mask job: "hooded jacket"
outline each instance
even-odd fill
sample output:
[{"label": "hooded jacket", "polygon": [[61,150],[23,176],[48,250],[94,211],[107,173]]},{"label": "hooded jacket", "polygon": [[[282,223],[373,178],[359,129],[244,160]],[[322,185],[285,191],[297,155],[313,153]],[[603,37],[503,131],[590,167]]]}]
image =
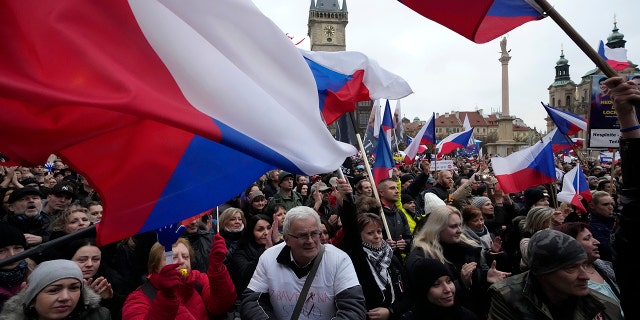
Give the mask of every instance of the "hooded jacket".
[{"label": "hooded jacket", "polygon": [[[89,288],[83,286],[81,298],[71,316],[73,319],[94,320],[110,320],[111,316],[110,312],[107,308],[100,306],[100,296]],[[28,316],[25,312],[23,306],[25,298],[25,290],[8,300],[5,304],[0,315],[0,320],[18,320],[37,319],[36,317]]]}]

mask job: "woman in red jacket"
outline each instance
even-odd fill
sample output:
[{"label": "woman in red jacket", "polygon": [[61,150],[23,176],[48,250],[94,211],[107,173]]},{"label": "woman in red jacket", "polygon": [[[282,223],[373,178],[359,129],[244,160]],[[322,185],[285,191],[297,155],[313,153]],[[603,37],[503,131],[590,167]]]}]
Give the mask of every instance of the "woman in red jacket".
[{"label": "woman in red jacket", "polygon": [[129,295],[123,307],[123,319],[181,319],[206,319],[226,314],[233,306],[237,297],[236,292],[228,271],[223,263],[225,257],[227,253],[226,245],[223,236],[216,234],[209,257],[209,266],[206,274],[190,269],[190,261],[194,254],[187,240],[180,237],[172,246],[174,264],[165,265],[164,246],[157,242],[150,251],[148,267],[150,273],[148,281]]}]

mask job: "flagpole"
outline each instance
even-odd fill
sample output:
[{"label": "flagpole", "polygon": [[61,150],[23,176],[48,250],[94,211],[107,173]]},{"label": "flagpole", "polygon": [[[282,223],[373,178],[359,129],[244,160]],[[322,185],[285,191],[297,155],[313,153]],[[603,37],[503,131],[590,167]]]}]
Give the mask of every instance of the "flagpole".
[{"label": "flagpole", "polygon": [[563,136],[568,143],[571,147],[574,152],[583,166],[587,168],[589,168],[588,167],[584,159],[583,159],[581,154],[576,150],[573,142],[567,135],[563,134]]},{"label": "flagpole", "polygon": [[602,58],[568,22],[545,0],[535,0],[536,3],[542,8],[545,13],[555,21],[558,25],[574,42],[596,65],[606,76],[611,77],[618,76],[618,73],[609,65]]},{"label": "flagpole", "polygon": [[[355,129],[356,133],[356,138],[358,142],[359,148],[361,152],[364,156],[364,165],[366,170],[368,174],[368,179],[372,186],[373,194],[378,203],[380,203],[380,213],[385,230],[387,235],[387,239],[394,240],[391,236],[385,215],[383,211],[383,206],[380,200],[375,182],[373,179],[373,175],[371,169],[364,147],[360,134]],[[355,119],[352,113],[348,113],[353,123],[354,129],[358,128],[355,125]],[[386,137],[380,137],[379,135],[378,139],[382,138],[386,140]]]}]

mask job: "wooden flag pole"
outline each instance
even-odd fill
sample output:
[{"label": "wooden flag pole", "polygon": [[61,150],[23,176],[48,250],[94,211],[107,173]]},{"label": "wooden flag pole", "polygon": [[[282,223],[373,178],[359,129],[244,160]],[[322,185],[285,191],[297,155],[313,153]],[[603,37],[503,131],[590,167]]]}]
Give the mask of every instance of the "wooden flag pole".
[{"label": "wooden flag pole", "polygon": [[535,0],[535,1],[551,19],[555,21],[558,25],[574,42],[596,65],[607,77],[614,77],[619,74],[599,55],[597,51],[592,48],[586,41],[546,0]]},{"label": "wooden flag pole", "polygon": [[[391,236],[385,215],[383,211],[383,206],[380,200],[373,176],[366,152],[365,151],[363,143],[360,134],[356,131],[356,136],[360,151],[364,158],[364,165],[368,175],[368,179],[372,186],[373,194],[375,198],[380,205],[380,213],[385,230],[387,235],[387,239],[394,240]],[[356,128],[353,113],[349,113],[351,119],[354,125],[354,129]],[[386,139],[386,137],[378,137],[379,140],[381,138]]]},{"label": "wooden flag pole", "polygon": [[576,150],[572,140],[566,135],[564,133],[563,136],[565,139],[567,141],[578,158],[578,159],[582,165],[586,168],[588,168],[588,166],[585,160],[580,153]]}]

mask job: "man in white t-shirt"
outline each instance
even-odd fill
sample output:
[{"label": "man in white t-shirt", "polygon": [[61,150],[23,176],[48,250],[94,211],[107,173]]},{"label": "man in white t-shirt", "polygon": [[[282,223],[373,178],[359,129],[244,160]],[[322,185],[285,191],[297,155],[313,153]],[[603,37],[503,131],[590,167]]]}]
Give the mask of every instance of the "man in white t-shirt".
[{"label": "man in white t-shirt", "polygon": [[[242,295],[241,314],[242,319],[290,319],[307,276],[318,254],[320,244],[320,220],[318,215],[311,207],[297,206],[288,211],[283,226],[284,242],[268,249],[261,255],[257,267],[247,288]],[[366,319],[365,299],[351,260],[343,251],[331,245],[327,244],[319,266],[303,305],[299,319]]]}]

